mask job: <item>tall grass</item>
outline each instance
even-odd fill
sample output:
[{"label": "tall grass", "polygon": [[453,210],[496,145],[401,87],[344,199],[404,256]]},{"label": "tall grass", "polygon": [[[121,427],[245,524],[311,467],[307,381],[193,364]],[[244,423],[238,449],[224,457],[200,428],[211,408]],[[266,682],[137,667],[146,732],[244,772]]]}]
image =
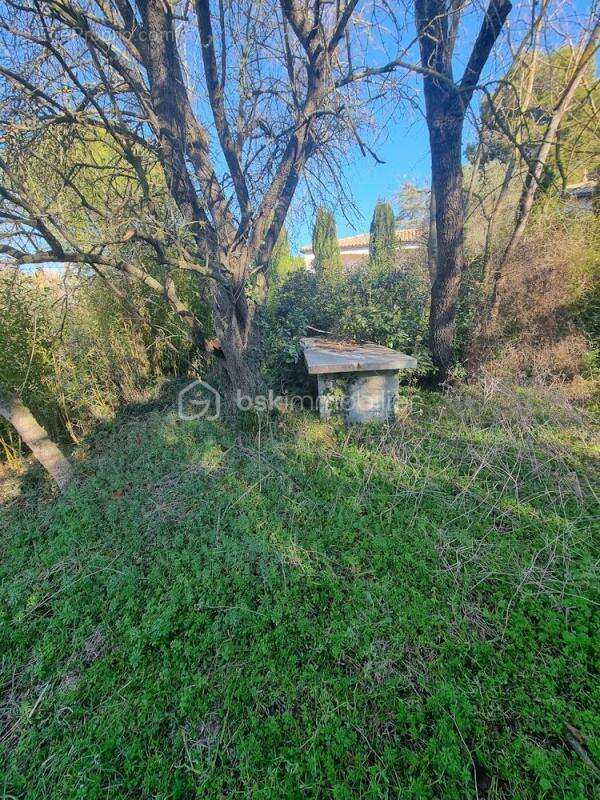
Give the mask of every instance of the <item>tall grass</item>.
[{"label": "tall grass", "polygon": [[[190,348],[180,327],[164,310],[142,295],[131,294],[139,310],[139,316],[132,315],[97,277],[67,271],[39,271],[31,273],[10,269],[0,270],[0,382],[10,390],[18,392],[53,437],[77,444],[99,421],[109,419],[122,404],[139,399],[150,384],[163,374],[180,368],[190,352]],[[5,457],[14,461],[21,455],[21,443],[8,425],[0,420],[0,446]]]}]

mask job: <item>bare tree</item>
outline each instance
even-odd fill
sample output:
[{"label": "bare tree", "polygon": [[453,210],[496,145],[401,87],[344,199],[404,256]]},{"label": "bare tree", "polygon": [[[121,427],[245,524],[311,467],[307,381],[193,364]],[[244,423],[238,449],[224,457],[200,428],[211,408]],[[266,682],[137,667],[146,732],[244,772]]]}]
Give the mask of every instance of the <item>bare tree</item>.
[{"label": "bare tree", "polygon": [[[2,0],[0,30],[7,57],[1,66],[4,140],[0,161],[3,230],[0,251],[14,263],[70,262],[83,264],[109,279],[115,270],[161,295],[188,328],[191,340],[222,355],[233,386],[251,392],[258,382],[256,308],[263,294],[268,262],[302,175],[329,175],[336,186],[340,163],[353,142],[368,152],[363,136],[366,102],[378,94],[371,87],[375,81],[389,82],[401,60],[379,67],[371,62],[379,40],[389,48],[394,28],[383,23],[393,18],[386,5],[362,14],[357,0],[298,2],[294,0],[198,0],[194,3],[157,0],[24,0]],[[67,170],[61,162],[46,165],[61,185],[49,192],[34,191],[18,151],[31,155],[33,143],[60,139],[63,154],[75,147],[79,155]],[[107,171],[106,165],[86,163],[85,147],[94,138],[113,153],[111,184],[120,199],[115,208],[80,186],[81,170]],[[198,280],[199,291],[209,295],[217,341],[212,341],[210,328],[179,295],[176,277],[182,271]],[[85,227],[85,236],[76,235],[77,225]]]},{"label": "bare tree", "polygon": [[[538,43],[544,25],[548,20],[548,13],[551,0],[543,0],[539,5],[533,0],[532,4],[529,29],[522,38],[518,47],[514,48],[510,41],[510,72],[523,75],[516,85],[513,81],[500,80],[492,93],[485,87],[486,99],[493,118],[502,120],[503,127],[508,128],[504,121],[505,111],[501,107],[501,98],[509,95],[512,105],[516,102],[520,108],[528,108],[532,97],[539,61]],[[524,118],[520,117],[514,136],[502,181],[498,192],[495,186],[486,188],[495,195],[490,212],[487,216],[484,246],[482,257],[482,268],[483,286],[488,287],[491,282],[489,271],[493,243],[500,212],[506,201],[520,164],[526,151],[524,146],[529,134]],[[476,162],[478,164],[484,150],[484,142],[486,133],[484,124],[484,130],[480,127]],[[484,210],[485,202],[480,202],[480,208]]]}]

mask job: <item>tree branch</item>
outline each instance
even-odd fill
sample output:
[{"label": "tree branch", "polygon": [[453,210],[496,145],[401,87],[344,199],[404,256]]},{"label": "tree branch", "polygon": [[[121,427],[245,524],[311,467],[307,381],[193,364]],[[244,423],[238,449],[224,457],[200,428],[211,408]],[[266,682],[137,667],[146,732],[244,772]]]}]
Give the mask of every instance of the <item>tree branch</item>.
[{"label": "tree branch", "polygon": [[501,31],[505,21],[512,8],[511,0],[490,0],[486,13],[459,86],[459,90],[462,95],[464,108],[468,106],[474,90],[479,80],[482,70]]},{"label": "tree branch", "polygon": [[250,215],[250,202],[245,177],[240,162],[240,153],[232,136],[225,109],[223,86],[218,75],[210,13],[210,0],[196,0],[196,13],[198,24],[207,89],[217,132],[222,149],[229,168],[242,215],[242,226]]}]

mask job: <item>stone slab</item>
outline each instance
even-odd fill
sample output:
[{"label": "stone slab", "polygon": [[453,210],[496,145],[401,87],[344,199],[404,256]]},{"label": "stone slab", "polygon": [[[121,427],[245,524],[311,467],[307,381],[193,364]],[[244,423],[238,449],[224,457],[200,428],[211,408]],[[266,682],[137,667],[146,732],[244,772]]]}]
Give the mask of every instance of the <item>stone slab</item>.
[{"label": "stone slab", "polygon": [[318,337],[306,337],[301,340],[308,372],[312,374],[331,374],[349,372],[359,372],[392,371],[402,369],[413,369],[417,367],[417,362],[415,358],[383,346],[372,343],[358,344],[351,342]]}]

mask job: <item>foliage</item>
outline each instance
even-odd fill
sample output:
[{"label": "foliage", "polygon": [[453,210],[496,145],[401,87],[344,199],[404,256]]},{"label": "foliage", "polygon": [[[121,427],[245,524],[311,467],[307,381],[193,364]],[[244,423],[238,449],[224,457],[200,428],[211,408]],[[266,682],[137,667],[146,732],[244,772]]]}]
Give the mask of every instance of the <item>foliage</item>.
[{"label": "foliage", "polygon": [[352,298],[352,302],[344,307],[337,325],[340,335],[350,335],[360,341],[370,340],[389,347],[412,353],[418,351],[426,331],[426,313],[428,298],[427,275],[418,260],[407,260],[402,267],[383,273],[372,278],[366,274],[366,270],[359,270],[350,276],[349,284]]},{"label": "foliage", "polygon": [[[40,270],[30,274],[17,270],[5,270],[0,273],[0,381],[9,389],[20,393],[34,414],[54,438],[76,440],[88,431],[98,420],[110,417],[122,402],[134,399],[145,386],[159,375],[187,372],[195,355],[181,326],[163,303],[155,301],[151,293],[136,285],[127,288],[126,294],[139,316],[133,316],[98,276],[65,272]],[[2,420],[0,424],[0,445],[9,457],[19,451],[20,445],[9,425]]]},{"label": "foliage", "polygon": [[393,267],[395,262],[397,245],[395,228],[396,228],[394,213],[390,204],[379,200],[375,207],[370,228],[369,249],[369,262],[371,270],[377,273],[388,273]]},{"label": "foliage", "polygon": [[314,256],[314,269],[318,276],[336,277],[340,274],[342,266],[334,215],[326,208],[322,206],[318,208],[312,235],[312,244]]},{"label": "foliage", "polygon": [[570,311],[576,324],[589,338],[596,351],[600,350],[600,216],[587,215],[578,219],[577,235],[583,245],[577,253],[574,292]]},{"label": "foliage", "polygon": [[302,270],[292,273],[279,289],[276,302],[264,324],[264,338],[266,367],[269,377],[280,389],[308,388],[302,372],[299,339],[303,336],[326,333],[363,341],[373,341],[417,356],[424,374],[430,369],[430,361],[424,342],[426,332],[429,289],[428,272],[419,257],[405,256],[402,264],[387,272],[375,273],[369,264],[360,265],[351,271],[341,273],[335,281]]},{"label": "foliage", "polygon": [[[530,53],[516,68],[512,67],[505,79],[505,86],[495,99],[496,113],[492,109],[490,101],[487,97],[482,101],[481,120],[483,135],[481,161],[498,160],[505,163],[510,160],[514,147],[505,133],[505,128],[523,144],[524,150],[532,158],[543,137],[545,128],[571,74],[575,48],[566,46],[545,54],[538,51]],[[598,147],[598,121],[597,108],[600,101],[600,88],[595,78],[594,60],[591,59],[584,79],[576,90],[570,108],[560,126],[557,145],[553,148],[543,176],[542,187],[547,189],[557,184],[563,186],[583,180],[584,174],[600,167],[600,151]],[[531,93],[526,108],[521,108],[521,102],[531,83]],[[469,154],[474,160],[476,150],[470,147]]]},{"label": "foliage", "polygon": [[246,436],[222,423],[181,423],[169,407],[156,403],[125,411],[76,453],[81,478],[62,499],[39,498],[40,484],[28,475],[20,496],[0,510],[0,631],[3,738],[3,790],[7,796],[56,799],[153,797],[312,798],[510,798],[589,798],[597,793],[600,756],[600,701],[594,667],[598,657],[598,564],[593,431],[582,417],[539,396],[491,385],[447,397],[411,393],[401,425],[342,430],[304,414],[263,421],[259,433]]},{"label": "foliage", "polygon": [[[600,389],[598,362],[598,294],[600,218],[591,213],[575,209],[556,198],[547,196],[534,207],[524,239],[508,264],[510,276],[500,298],[501,314],[491,336],[484,328],[486,309],[485,277],[481,268],[481,255],[476,255],[481,228],[485,227],[485,211],[475,207],[468,221],[467,238],[471,259],[465,272],[457,321],[461,351],[472,371],[485,363],[503,377],[509,375],[517,382],[532,382],[560,385],[569,397],[585,404],[594,401]],[[503,243],[503,228],[499,225],[499,235],[492,241],[491,268]]]},{"label": "foliage", "polygon": [[308,377],[302,369],[300,338],[315,332],[308,329],[310,325],[315,325],[316,309],[314,302],[317,296],[319,284],[315,273],[302,269],[291,273],[279,288],[268,313],[261,316],[263,339],[264,368],[269,383],[273,384],[277,390],[299,390],[303,391],[308,389]]},{"label": "foliage", "polygon": [[[186,373],[198,357],[196,348],[191,346],[183,323],[154,289],[118,270],[104,271],[105,281],[91,267],[70,267],[65,271],[4,269],[0,274],[0,380],[18,392],[53,437],[77,439],[96,422],[112,413],[123,400],[134,398],[143,385],[158,375]],[[134,234],[147,223],[144,201],[153,206],[153,235],[158,235],[156,225],[160,218],[172,241],[186,242],[186,235],[177,231],[181,221],[168,204],[162,171],[143,147],[131,152],[131,164],[113,138],[101,130],[55,125],[30,135],[10,135],[5,144],[5,156],[15,191],[18,187],[50,218],[60,215],[69,244],[80,250],[96,249],[101,241],[119,243],[120,259],[140,270],[150,279],[165,281],[165,270],[150,243]],[[210,333],[212,324],[206,280],[183,269],[170,276],[170,287]],[[0,445],[9,457],[21,448],[7,422],[0,422]],[[38,242],[27,235],[25,248],[35,249]],[[106,257],[111,245],[100,248]],[[88,211],[97,206],[102,214]],[[166,245],[163,252],[172,255]]]},{"label": "foliage", "polygon": [[[63,124],[45,128],[33,135],[19,134],[8,136],[5,157],[12,190],[24,192],[34,205],[61,219],[65,241],[84,251],[92,244],[107,241],[117,244],[132,226],[142,228],[152,207],[155,229],[161,223],[170,229],[171,237],[175,236],[175,226],[169,212],[164,175],[151,154],[143,148],[135,148],[131,153],[133,164],[128,162],[118,142],[102,128],[91,129],[84,125],[74,127]],[[132,258],[133,241],[122,255]]]},{"label": "foliage", "polygon": [[269,288],[269,296],[270,306],[274,302],[279,288],[291,273],[300,269],[304,266],[304,259],[300,256],[293,256],[291,252],[287,228],[283,227],[281,231],[271,257],[268,268]]},{"label": "foliage", "polygon": [[[53,308],[56,298],[51,285],[29,278],[17,270],[4,269],[0,271],[0,382],[8,391],[25,395],[29,406],[34,414],[42,419],[54,435],[61,427],[59,410],[49,397],[48,386],[53,373],[52,350],[58,331],[55,322],[58,315]],[[5,455],[9,455],[19,447],[12,430],[5,420],[0,419],[0,444]]]},{"label": "foliage", "polygon": [[409,182],[405,182],[396,196],[396,204],[398,211],[397,216],[401,226],[414,227],[423,227],[426,223],[429,217],[430,191],[428,188],[420,188]]},{"label": "foliage", "polygon": [[472,375],[483,363],[503,377],[519,382],[549,383],[561,387],[570,398],[584,404],[594,403],[600,388],[598,362],[598,294],[600,218],[553,192],[538,194],[522,241],[506,265],[507,279],[500,294],[500,312],[497,324],[491,329],[486,325],[493,272],[512,232],[515,213],[522,187],[522,175],[507,173],[506,165],[498,160],[484,160],[465,169],[468,205],[465,235],[467,262],[462,281],[457,318],[457,343],[460,355]]},{"label": "foliage", "polygon": [[[465,180],[466,223],[464,232],[465,256],[469,260],[500,253],[501,247],[505,246],[514,226],[515,211],[522,188],[522,177],[518,173],[507,177],[507,165],[501,161],[488,159],[475,165],[467,165],[464,172]],[[486,245],[490,251],[486,254]]]}]

